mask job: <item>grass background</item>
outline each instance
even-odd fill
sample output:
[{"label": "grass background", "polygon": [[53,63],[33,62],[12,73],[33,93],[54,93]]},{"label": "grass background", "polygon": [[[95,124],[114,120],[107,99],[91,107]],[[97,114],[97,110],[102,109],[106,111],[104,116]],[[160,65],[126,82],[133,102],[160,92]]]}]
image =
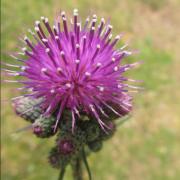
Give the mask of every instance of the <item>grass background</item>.
[{"label": "grass background", "polygon": [[[60,10],[65,10],[69,15],[73,8],[78,8],[82,18],[86,17],[89,13],[93,14],[95,13],[100,17],[110,18],[111,22],[114,27],[114,34],[121,32],[126,32],[123,42],[130,41],[131,49],[139,49],[141,53],[127,60],[133,62],[137,60],[144,60],[145,64],[138,69],[131,72],[130,75],[138,79],[143,79],[145,90],[144,92],[136,96],[133,118],[120,127],[113,139],[105,143],[102,151],[96,154],[91,155],[89,159],[91,169],[95,180],[180,180],[180,118],[180,61],[179,57],[180,37],[180,0],[76,0],[30,0],[24,1],[2,0],[1,9],[2,16],[1,17],[2,24],[1,29],[1,44],[2,60],[10,62],[12,60],[5,54],[15,51],[20,44],[17,40],[20,36],[26,34],[28,28],[32,28],[35,20],[39,19],[43,15],[49,17],[52,23],[54,18]],[[9,103],[2,102],[1,121],[2,134],[1,138],[2,144],[1,156],[2,163],[1,170],[2,168],[1,178],[4,180],[39,180],[43,179],[52,180],[56,180],[58,174],[57,170],[52,169],[48,164],[46,158],[49,148],[53,145],[53,140],[45,140],[39,139],[32,135],[29,131],[16,134],[11,133],[17,129],[27,125],[28,124],[15,115]],[[9,99],[18,94],[11,85],[2,84],[2,99]],[[66,179],[71,180],[71,172],[68,168]]]}]

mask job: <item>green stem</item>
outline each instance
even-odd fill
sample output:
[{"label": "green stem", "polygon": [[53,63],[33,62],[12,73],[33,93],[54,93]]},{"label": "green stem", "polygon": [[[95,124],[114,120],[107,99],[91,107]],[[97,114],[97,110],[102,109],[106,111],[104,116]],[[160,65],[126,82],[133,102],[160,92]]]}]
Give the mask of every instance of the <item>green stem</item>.
[{"label": "green stem", "polygon": [[58,180],[63,180],[65,173],[65,168],[62,168],[60,171],[59,175]]},{"label": "green stem", "polygon": [[92,180],[91,171],[90,170],[86,156],[84,148],[83,147],[82,154],[82,158],[83,160],[88,173],[89,180]]},{"label": "green stem", "polygon": [[77,158],[75,161],[75,162],[72,167],[73,175],[74,180],[83,180],[83,178],[82,167],[80,158]]}]

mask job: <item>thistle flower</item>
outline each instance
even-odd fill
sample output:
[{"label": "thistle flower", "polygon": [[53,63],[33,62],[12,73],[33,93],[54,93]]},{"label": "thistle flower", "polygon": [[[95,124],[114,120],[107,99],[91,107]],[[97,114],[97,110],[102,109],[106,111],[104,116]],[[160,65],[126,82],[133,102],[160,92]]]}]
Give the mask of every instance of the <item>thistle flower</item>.
[{"label": "thistle flower", "polygon": [[[68,19],[64,11],[62,12],[60,17],[56,21],[52,28],[47,18],[41,17],[42,22],[38,21],[35,22],[35,33],[31,31],[30,32],[36,42],[32,42],[26,35],[24,41],[27,46],[22,48],[23,52],[17,54],[23,55],[24,59],[13,56],[16,60],[23,62],[22,66],[18,65],[6,64],[8,66],[21,69],[18,71],[13,71],[6,69],[7,74],[14,76],[20,76],[26,78],[23,80],[17,80],[25,86],[22,89],[28,92],[24,97],[30,97],[34,99],[43,98],[39,105],[43,110],[43,116],[47,117],[55,114],[56,119],[54,122],[54,132],[55,132],[65,110],[69,110],[71,113],[72,125],[72,130],[74,130],[77,119],[83,114],[94,117],[104,131],[110,127],[105,123],[104,119],[108,119],[109,115],[113,113],[117,117],[123,116],[131,111],[132,107],[131,99],[133,98],[129,95],[128,88],[136,88],[138,87],[130,86],[125,81],[134,81],[123,76],[123,73],[139,64],[137,63],[122,65],[122,60],[127,56],[131,55],[132,52],[125,50],[125,46],[124,46],[116,50],[115,46],[121,38],[122,35],[118,35],[113,38],[112,31],[112,26],[102,18],[97,26],[98,19],[96,15],[93,15],[92,19],[87,18],[84,24],[78,17],[78,12],[75,8],[74,12],[73,19],[68,26]],[[39,132],[37,128],[33,130]],[[17,82],[15,81],[7,81],[8,82]]]}]

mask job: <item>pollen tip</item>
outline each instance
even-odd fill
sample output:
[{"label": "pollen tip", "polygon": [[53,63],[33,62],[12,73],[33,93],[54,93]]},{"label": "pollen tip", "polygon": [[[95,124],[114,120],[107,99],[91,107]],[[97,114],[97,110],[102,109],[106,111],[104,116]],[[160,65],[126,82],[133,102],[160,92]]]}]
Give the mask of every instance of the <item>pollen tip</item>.
[{"label": "pollen tip", "polygon": [[54,91],[56,90],[52,89],[51,88],[50,93],[54,94],[56,92]]},{"label": "pollen tip", "polygon": [[66,21],[66,18],[64,17],[61,19],[64,21]]},{"label": "pollen tip", "polygon": [[41,40],[44,42],[48,42],[48,39],[44,38]]},{"label": "pollen tip", "polygon": [[25,52],[27,49],[26,47],[23,47],[22,50],[23,51]]},{"label": "pollen tip", "polygon": [[99,91],[103,92],[104,91],[104,87],[99,87]]},{"label": "pollen tip", "polygon": [[74,9],[73,11],[73,15],[76,16],[78,15],[78,9]]},{"label": "pollen tip", "polygon": [[58,40],[60,38],[57,36],[55,36],[55,39]]},{"label": "pollen tip", "polygon": [[101,20],[104,24],[105,23],[105,19],[103,18],[101,18]]},{"label": "pollen tip", "polygon": [[25,65],[24,67],[23,65],[21,68],[22,71],[25,71],[26,69]]},{"label": "pollen tip", "polygon": [[108,25],[108,28],[112,29],[114,27],[112,25]]},{"label": "pollen tip", "polygon": [[100,44],[97,44],[97,49],[100,49],[101,45],[100,47]]},{"label": "pollen tip", "polygon": [[35,21],[35,24],[38,25],[40,24],[40,21],[36,20],[38,21]]},{"label": "pollen tip", "polygon": [[50,52],[50,49],[48,48],[47,47],[45,51],[48,53]]},{"label": "pollen tip", "polygon": [[43,68],[42,67],[41,72],[45,73],[43,72],[47,72],[47,68]]},{"label": "pollen tip", "polygon": [[41,20],[45,20],[45,17],[43,16],[41,16]]},{"label": "pollen tip", "polygon": [[37,27],[34,28],[37,33],[39,31],[39,27],[35,26]]},{"label": "pollen tip", "polygon": [[110,34],[109,36],[109,40],[113,38],[111,37],[114,35]]},{"label": "pollen tip", "polygon": [[113,57],[112,60],[114,62],[117,60]]},{"label": "pollen tip", "polygon": [[95,66],[99,67],[103,64],[99,63],[96,63],[98,64]]},{"label": "pollen tip", "polygon": [[61,51],[60,54],[63,55],[65,54],[64,51]]},{"label": "pollen tip", "polygon": [[97,19],[97,15],[95,13],[93,16],[94,19]]},{"label": "pollen tip", "polygon": [[75,63],[78,64],[80,63],[80,60],[76,59],[78,60],[75,60]]},{"label": "pollen tip", "polygon": [[118,35],[114,38],[118,40],[120,39],[120,35]]},{"label": "pollen tip", "polygon": [[64,84],[67,86],[65,87],[71,88],[71,84],[69,83]]},{"label": "pollen tip", "polygon": [[28,38],[26,35],[24,38],[25,41],[29,39]]},{"label": "pollen tip", "polygon": [[89,77],[90,75],[91,77],[91,73],[87,72],[85,72],[85,75]]},{"label": "pollen tip", "polygon": [[49,22],[48,21],[48,18],[45,18],[45,23]]},{"label": "pollen tip", "polygon": [[116,65],[114,68],[115,73],[117,70],[118,72],[118,67]]},{"label": "pollen tip", "polygon": [[78,44],[76,44],[76,48],[79,48],[81,46]]},{"label": "pollen tip", "polygon": [[60,67],[58,67],[57,70],[57,72],[62,72],[62,68]]},{"label": "pollen tip", "polygon": [[61,14],[61,16],[64,16],[65,15],[65,11],[62,11]]}]

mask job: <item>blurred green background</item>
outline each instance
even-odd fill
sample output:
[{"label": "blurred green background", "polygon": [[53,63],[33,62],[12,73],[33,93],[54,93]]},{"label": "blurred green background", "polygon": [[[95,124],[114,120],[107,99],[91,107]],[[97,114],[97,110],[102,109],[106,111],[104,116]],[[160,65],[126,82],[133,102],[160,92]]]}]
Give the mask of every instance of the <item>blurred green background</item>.
[{"label": "blurred green background", "polygon": [[[78,8],[80,14],[83,20],[89,14],[96,14],[100,17],[110,18],[111,22],[114,27],[114,34],[121,32],[126,32],[123,42],[130,41],[130,48],[140,50],[140,54],[126,60],[132,62],[143,59],[145,63],[138,69],[131,71],[130,75],[138,79],[144,79],[145,92],[136,95],[135,104],[132,118],[122,126],[118,130],[115,136],[109,141],[105,143],[102,151],[96,154],[91,155],[89,159],[91,169],[95,180],[180,180],[180,60],[179,56],[180,38],[180,0],[63,0],[20,0],[16,1],[12,0],[2,0],[1,9],[2,14],[1,19],[2,23],[1,30],[1,46],[2,54],[1,59],[9,62],[13,60],[5,54],[15,51],[20,44],[18,38],[23,36],[27,33],[27,29],[33,27],[34,21],[39,19],[43,15],[49,17],[51,24],[61,9],[65,10],[68,14],[72,13],[73,8]],[[2,169],[1,178],[4,180],[39,180],[43,179],[52,180],[56,180],[58,175],[58,171],[50,167],[46,158],[50,147],[52,146],[54,139],[48,140],[39,139],[32,135],[30,131],[13,134],[14,131],[28,124],[15,115],[10,104],[5,101],[19,94],[13,90],[13,85],[8,85],[2,84],[2,115],[1,119],[2,135],[2,148],[1,152],[2,158]],[[69,168],[65,180],[71,180],[71,171]]]}]

